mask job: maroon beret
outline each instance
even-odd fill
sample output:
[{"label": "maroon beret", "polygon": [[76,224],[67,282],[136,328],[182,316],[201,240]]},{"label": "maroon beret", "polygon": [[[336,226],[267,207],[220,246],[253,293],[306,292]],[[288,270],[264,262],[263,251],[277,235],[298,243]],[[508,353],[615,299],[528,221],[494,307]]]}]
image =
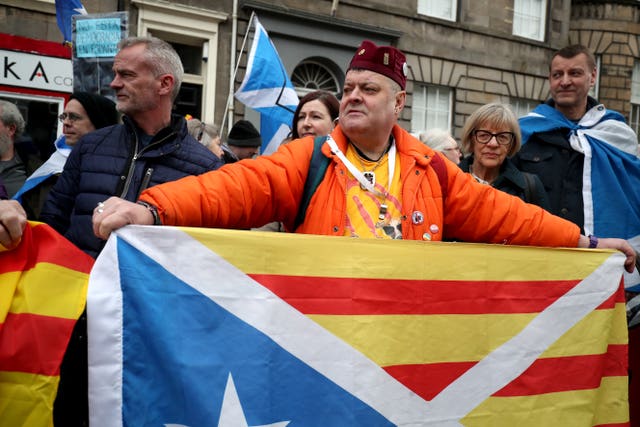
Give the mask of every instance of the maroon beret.
[{"label": "maroon beret", "polygon": [[347,70],[356,69],[363,69],[373,71],[386,76],[398,83],[404,91],[406,85],[407,69],[406,58],[404,54],[397,48],[390,46],[376,46],[372,41],[364,40],[360,46],[351,61]]}]

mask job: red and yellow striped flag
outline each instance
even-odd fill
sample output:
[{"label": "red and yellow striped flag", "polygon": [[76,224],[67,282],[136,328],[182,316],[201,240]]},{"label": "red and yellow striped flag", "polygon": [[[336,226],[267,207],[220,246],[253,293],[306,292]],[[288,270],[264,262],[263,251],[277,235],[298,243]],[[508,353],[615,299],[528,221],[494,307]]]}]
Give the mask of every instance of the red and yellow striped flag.
[{"label": "red and yellow striped flag", "polygon": [[85,305],[89,271],[93,264],[93,259],[81,251],[45,224],[31,223],[26,227],[21,244],[13,250],[0,252],[0,424],[10,426],[52,426],[52,409],[59,381],[59,368],[74,325]]}]

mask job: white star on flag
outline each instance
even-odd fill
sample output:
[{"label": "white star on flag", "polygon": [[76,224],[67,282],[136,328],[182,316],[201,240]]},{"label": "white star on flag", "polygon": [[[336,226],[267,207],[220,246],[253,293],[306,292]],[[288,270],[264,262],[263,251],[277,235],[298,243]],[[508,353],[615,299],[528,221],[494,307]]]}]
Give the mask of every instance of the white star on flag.
[{"label": "white star on flag", "polygon": [[[222,406],[218,423],[218,427],[250,427],[247,423],[231,373],[229,373],[222,404]],[[289,423],[289,421],[283,421],[266,425],[252,426],[251,427],[286,427]],[[181,424],[163,424],[167,427],[189,427]]]}]

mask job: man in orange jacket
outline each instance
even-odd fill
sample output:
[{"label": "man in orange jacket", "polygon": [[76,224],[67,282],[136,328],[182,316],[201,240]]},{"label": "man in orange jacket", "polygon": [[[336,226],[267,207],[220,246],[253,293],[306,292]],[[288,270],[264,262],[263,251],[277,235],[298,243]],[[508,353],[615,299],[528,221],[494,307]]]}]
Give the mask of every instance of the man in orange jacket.
[{"label": "man in orange jacket", "polygon": [[625,267],[632,271],[636,252],[622,239],[598,239],[594,236],[582,236],[577,226],[536,207],[490,187],[478,184],[467,174],[402,129],[396,122],[405,104],[406,61],[403,53],[392,46],[379,46],[364,40],[348,66],[340,108],[339,124],[321,146],[321,154],[328,166],[307,205],[305,183],[313,178],[314,139],[309,136],[283,145],[272,155],[242,161],[212,172],[156,186],[143,192],[137,204],[114,198],[101,202],[94,211],[93,228],[97,236],[106,239],[113,230],[128,224],[157,224],[233,228],[258,227],[273,221],[281,221],[288,230],[302,233],[373,238],[398,238],[420,240],[456,239],[468,242],[503,243],[524,245],[611,248],[620,250],[627,256]]}]

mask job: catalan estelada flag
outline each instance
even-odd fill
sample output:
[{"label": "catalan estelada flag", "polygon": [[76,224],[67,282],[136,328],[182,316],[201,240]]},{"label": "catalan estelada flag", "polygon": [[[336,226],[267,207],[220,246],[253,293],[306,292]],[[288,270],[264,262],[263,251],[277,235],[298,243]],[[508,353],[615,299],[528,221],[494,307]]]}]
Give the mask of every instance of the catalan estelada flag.
[{"label": "catalan estelada flag", "polygon": [[47,427],[52,425],[52,409],[59,381],[60,365],[76,320],[84,309],[90,269],[94,260],[45,224],[29,223],[19,246],[11,251],[0,251],[0,425],[11,426]]},{"label": "catalan estelada flag", "polygon": [[621,282],[624,256],[611,251],[407,241],[387,241],[241,231],[129,226],[113,234],[92,270],[87,301],[88,319],[90,410],[91,426],[354,426],[629,426],[626,317]]}]

